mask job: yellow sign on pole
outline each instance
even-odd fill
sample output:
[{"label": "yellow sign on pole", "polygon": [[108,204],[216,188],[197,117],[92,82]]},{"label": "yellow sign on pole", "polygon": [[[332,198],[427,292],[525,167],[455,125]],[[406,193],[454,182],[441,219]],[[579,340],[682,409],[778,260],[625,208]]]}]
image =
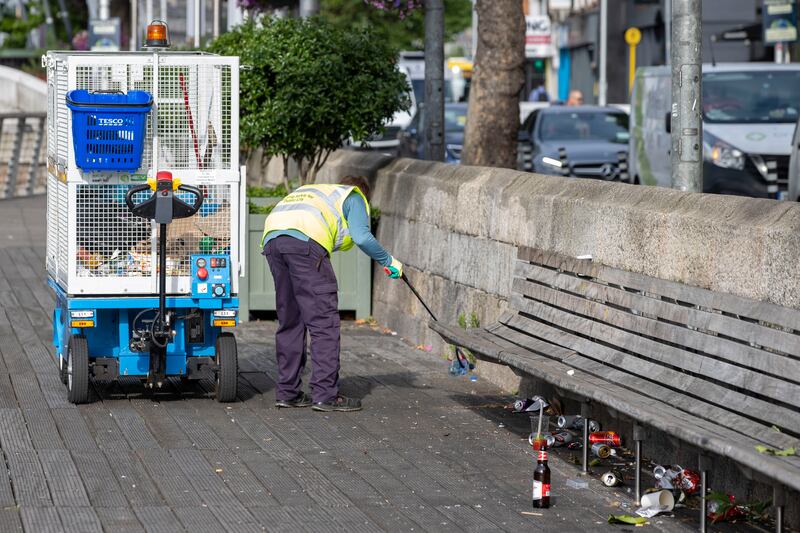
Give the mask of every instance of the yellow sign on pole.
[{"label": "yellow sign on pole", "polygon": [[641,31],[635,27],[631,27],[626,30],[624,36],[626,42],[629,46],[629,94],[632,93],[636,64],[636,48],[641,40]]}]

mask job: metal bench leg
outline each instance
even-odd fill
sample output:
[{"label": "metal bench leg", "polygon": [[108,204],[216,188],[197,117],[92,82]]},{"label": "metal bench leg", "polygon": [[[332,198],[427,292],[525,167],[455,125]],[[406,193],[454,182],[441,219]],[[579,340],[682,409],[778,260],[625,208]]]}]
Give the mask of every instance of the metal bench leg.
[{"label": "metal bench leg", "polygon": [[581,415],[584,419],[582,457],[582,473],[588,473],[589,453],[589,425],[591,413],[591,403],[585,400],[581,405]]},{"label": "metal bench leg", "polygon": [[778,533],[782,533],[783,529],[783,525],[785,500],[785,491],[783,486],[775,485],[773,489],[773,503],[776,512],[775,517],[775,524],[776,522],[775,531]]},{"label": "metal bench leg", "polygon": [[700,525],[700,533],[706,533],[707,529],[707,509],[708,473],[711,467],[711,457],[703,453],[700,453],[698,460],[698,469],[700,470],[701,496]]},{"label": "metal bench leg", "polygon": [[633,430],[633,436],[635,448],[635,501],[637,506],[640,505],[641,489],[641,468],[642,446],[642,441],[645,440],[645,428],[638,423],[634,423]]}]

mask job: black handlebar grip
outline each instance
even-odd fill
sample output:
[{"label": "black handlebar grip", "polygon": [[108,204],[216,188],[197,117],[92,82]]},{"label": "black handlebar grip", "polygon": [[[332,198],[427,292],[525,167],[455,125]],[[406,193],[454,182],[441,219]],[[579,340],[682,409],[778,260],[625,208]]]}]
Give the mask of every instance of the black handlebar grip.
[{"label": "black handlebar grip", "polygon": [[132,213],[137,205],[133,201],[133,196],[137,193],[145,191],[150,190],[150,186],[146,184],[142,184],[130,188],[127,192],[125,197],[125,201],[128,208]]},{"label": "black handlebar grip", "polygon": [[187,192],[194,195],[195,199],[194,203],[190,206],[184,202],[180,201],[183,203],[189,208],[189,214],[186,216],[192,216],[197,213],[201,207],[203,203],[204,199],[204,195],[202,191],[198,188],[193,186],[181,184],[178,188],[179,191]]}]

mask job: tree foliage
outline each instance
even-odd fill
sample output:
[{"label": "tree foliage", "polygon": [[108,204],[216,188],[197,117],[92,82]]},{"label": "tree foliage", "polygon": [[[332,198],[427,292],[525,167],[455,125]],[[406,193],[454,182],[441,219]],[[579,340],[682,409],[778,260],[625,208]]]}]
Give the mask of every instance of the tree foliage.
[{"label": "tree foliage", "polygon": [[343,30],[319,18],[303,19],[264,18],[260,21],[251,20],[218,38],[211,46],[211,51],[226,55],[238,55],[243,66],[240,82],[240,139],[243,146],[252,149],[261,147],[267,157],[282,156],[284,163],[284,177],[288,184],[288,159],[295,159],[301,166],[301,183],[312,182],[331,152],[339,148],[349,138],[361,141],[378,132],[395,113],[410,106],[406,79],[396,68],[397,52],[368,29]]},{"label": "tree foliage", "polygon": [[[320,14],[338,27],[347,28],[372,28],[375,33],[395,48],[402,50],[424,49],[424,9],[417,9],[401,19],[395,12],[377,9],[363,0],[320,0]],[[452,40],[453,36],[463,31],[471,25],[472,7],[470,0],[445,0],[445,42]]]}]

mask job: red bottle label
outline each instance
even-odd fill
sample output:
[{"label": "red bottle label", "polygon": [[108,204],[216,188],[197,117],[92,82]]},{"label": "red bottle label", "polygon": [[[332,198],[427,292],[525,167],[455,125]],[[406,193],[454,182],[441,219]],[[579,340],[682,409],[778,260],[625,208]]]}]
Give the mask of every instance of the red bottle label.
[{"label": "red bottle label", "polygon": [[540,481],[533,481],[533,489],[532,500],[540,500],[545,497],[549,497],[551,484],[545,484]]}]

